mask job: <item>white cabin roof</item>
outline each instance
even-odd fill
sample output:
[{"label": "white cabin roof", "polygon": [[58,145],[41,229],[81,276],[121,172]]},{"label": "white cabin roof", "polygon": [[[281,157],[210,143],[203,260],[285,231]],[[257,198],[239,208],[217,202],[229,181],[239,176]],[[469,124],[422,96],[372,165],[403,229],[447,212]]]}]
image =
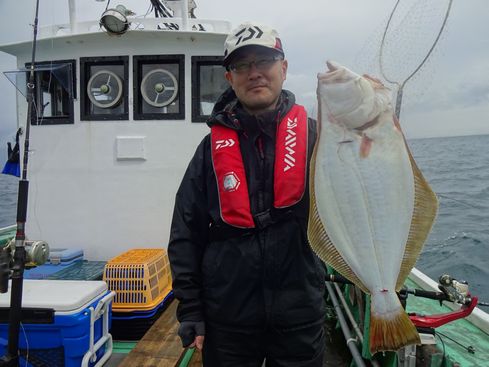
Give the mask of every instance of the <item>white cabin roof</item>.
[{"label": "white cabin roof", "polygon": [[[98,21],[89,21],[77,23],[73,26],[69,24],[51,25],[40,28],[37,40],[37,49],[66,47],[67,45],[74,44],[80,45],[86,42],[99,40],[105,42],[108,40],[115,43],[124,42],[132,43],[133,40],[144,39],[155,39],[159,40],[170,39],[181,39],[200,40],[220,38],[224,41],[231,28],[231,23],[226,21],[194,19],[188,19],[190,27],[186,30],[182,30],[182,20],[178,18],[138,18],[136,22],[132,22],[129,30],[125,33],[121,35],[110,35],[101,28]],[[32,39],[0,45],[0,51],[8,53],[14,56],[27,52],[30,54],[32,47]],[[172,29],[159,29],[159,27],[165,23],[171,23],[176,24],[180,27],[178,30]],[[198,30],[201,25],[205,30]]]}]

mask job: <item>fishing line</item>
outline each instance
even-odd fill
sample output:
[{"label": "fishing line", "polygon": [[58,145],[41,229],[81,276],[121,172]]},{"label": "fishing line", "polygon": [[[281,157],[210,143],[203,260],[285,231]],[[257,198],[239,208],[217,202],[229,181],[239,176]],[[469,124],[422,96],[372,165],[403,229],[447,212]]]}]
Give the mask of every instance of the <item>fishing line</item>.
[{"label": "fishing line", "polygon": [[[40,226],[38,212],[37,213],[38,205],[38,201],[37,201],[39,189],[38,188],[37,172],[35,170],[31,172],[32,183],[34,184],[34,188],[32,192],[34,196],[34,199],[32,203],[33,214],[33,218],[36,224],[36,226],[42,238],[42,231]],[[32,100],[33,107],[36,112],[36,119],[39,115],[39,111],[37,103],[37,98],[34,96]],[[35,151],[29,147],[28,152],[35,156]],[[38,120],[39,125],[42,125],[42,116],[40,121]],[[30,124],[32,122],[26,122]]]},{"label": "fishing line", "polygon": [[[33,100],[34,107],[36,112],[36,124],[42,127],[44,118],[44,109],[53,102],[49,100],[48,104],[39,106],[38,102],[40,102],[41,102],[40,97],[38,101],[38,96],[42,96],[42,80],[41,76],[43,71],[39,70],[35,72],[35,88],[40,90],[35,94]],[[50,67],[48,84],[47,87],[47,94],[49,94],[51,88],[53,60],[50,60],[49,67]],[[51,12],[51,24],[56,24],[54,4],[51,2],[52,7]],[[51,37],[51,51],[55,52],[54,51],[54,39],[55,38]],[[32,120],[27,122],[28,123],[32,123]]]},{"label": "fishing line", "polygon": [[[36,72],[36,81],[35,85],[39,92],[34,95],[33,102],[34,108],[36,112],[36,122],[39,126],[43,126],[44,118],[44,106],[39,107],[37,95],[42,95],[42,83],[41,72],[48,72],[49,76],[47,90],[47,94],[51,94],[51,98],[55,98],[57,93],[50,93],[53,79],[53,60],[50,61],[48,70]],[[31,171],[31,188],[34,183],[33,192],[34,198],[32,205],[33,219],[40,236],[43,237],[43,232],[39,221],[38,208],[38,194],[39,190],[37,177],[37,171]],[[51,24],[56,24],[54,4],[51,2],[52,6],[51,13]],[[51,37],[50,43],[51,45],[51,54],[54,54],[55,47],[54,46],[54,37]],[[29,152],[31,155],[35,155],[35,150],[29,148]],[[32,120],[27,122],[28,123],[32,123]],[[69,97],[73,99],[73,96]],[[48,102],[52,104],[52,101]],[[110,3],[110,0],[107,2]]]},{"label": "fishing line", "polygon": [[466,203],[463,201],[449,197],[450,196],[444,196],[446,195],[437,193],[437,196],[441,198],[451,200],[469,208],[479,209],[479,207],[475,206],[476,205]]},{"label": "fishing line", "polygon": [[438,331],[435,330],[435,334],[440,340],[442,344],[443,350],[442,361],[442,365],[444,365],[446,353],[445,345],[444,341],[441,336],[442,335],[439,335]]},{"label": "fishing line", "polygon": [[[134,19],[141,18],[145,19],[150,13],[153,9],[153,8],[151,1],[145,14],[144,15],[134,16]],[[144,29],[144,26],[143,28],[139,28],[143,25],[142,22],[134,23],[135,22],[131,23],[133,30]]]},{"label": "fishing line", "polygon": [[445,338],[446,338],[465,349],[468,353],[473,354],[475,354],[475,348],[472,346],[471,345],[467,346],[464,345],[454,339],[450,337],[445,334],[441,333],[440,331],[436,331],[437,334],[439,334]]},{"label": "fishing line", "polygon": [[25,365],[26,367],[28,366],[29,354],[29,344],[27,336],[23,323],[21,321],[20,326],[22,329],[24,336],[26,344],[26,348]]},{"label": "fishing line", "polygon": [[[36,125],[43,126],[44,114],[45,109],[53,101],[48,101],[45,105],[41,99],[38,100],[37,96],[41,96],[43,94],[42,87],[42,71],[38,71],[36,74],[36,87],[39,91],[34,97],[34,104],[36,107]],[[51,61],[49,65],[50,65],[49,76],[47,88],[47,93],[45,94],[50,94],[55,97],[54,93],[50,93],[52,80],[52,73],[53,61]],[[32,118],[31,120],[28,124],[32,122]],[[39,110],[40,107],[40,112]]]},{"label": "fishing line", "polygon": [[40,238],[43,238],[43,232],[39,221],[39,217],[37,209],[38,209],[38,196],[39,190],[37,177],[37,173],[32,174],[31,172],[31,174],[33,183],[34,183],[34,188],[33,192],[34,196],[34,201],[32,206],[33,208],[33,218],[35,222]]}]

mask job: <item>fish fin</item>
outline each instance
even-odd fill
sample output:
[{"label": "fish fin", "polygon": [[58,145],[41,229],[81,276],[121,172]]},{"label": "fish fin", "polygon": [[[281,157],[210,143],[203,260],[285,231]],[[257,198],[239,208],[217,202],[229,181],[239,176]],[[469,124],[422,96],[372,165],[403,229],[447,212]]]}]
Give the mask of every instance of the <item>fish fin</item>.
[{"label": "fish fin", "polygon": [[308,226],[308,239],[311,247],[318,257],[326,263],[332,266],[335,270],[354,283],[365,293],[369,293],[368,289],[351,269],[336,249],[331,241],[321,220],[316,204],[314,181],[317,149],[317,145],[316,143],[310,162],[310,177],[309,181],[310,193],[310,206]]},{"label": "fish fin", "polygon": [[417,344],[421,344],[420,337],[414,325],[411,321],[403,308],[399,306],[399,312],[388,318],[381,318],[371,313],[369,335],[369,346],[371,354],[381,351],[396,351],[407,345]]},{"label": "fish fin", "polygon": [[435,194],[423,176],[412,155],[406,142],[405,142],[413,171],[415,189],[414,208],[412,219],[398,278],[396,284],[396,290],[400,290],[415,264],[419,256],[430,231],[435,220],[438,207],[438,200]]}]

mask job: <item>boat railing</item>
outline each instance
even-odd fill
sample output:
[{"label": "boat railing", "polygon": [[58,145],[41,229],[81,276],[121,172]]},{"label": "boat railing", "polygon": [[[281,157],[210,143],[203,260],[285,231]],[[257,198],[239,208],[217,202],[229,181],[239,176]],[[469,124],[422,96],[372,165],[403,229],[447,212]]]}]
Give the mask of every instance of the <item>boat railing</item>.
[{"label": "boat railing", "polygon": [[[194,18],[182,20],[182,18],[150,18],[128,17],[130,24],[130,30],[135,31],[145,31],[200,32],[221,33],[225,34],[229,33],[231,26],[230,22],[226,21],[203,19],[198,19]],[[39,33],[39,39],[43,39],[101,32],[103,32],[98,20],[78,22],[72,25],[68,23],[64,24],[52,25],[41,27]]]},{"label": "boat railing", "polygon": [[16,224],[1,228],[0,229],[0,246],[2,246],[9,242],[11,238],[15,236],[17,226],[15,225]]}]

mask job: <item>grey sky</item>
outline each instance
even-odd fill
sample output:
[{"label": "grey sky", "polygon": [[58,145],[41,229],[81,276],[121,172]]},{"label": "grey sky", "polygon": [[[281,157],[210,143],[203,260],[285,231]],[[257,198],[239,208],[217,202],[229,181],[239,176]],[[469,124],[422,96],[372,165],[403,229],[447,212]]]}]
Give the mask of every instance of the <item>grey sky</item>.
[{"label": "grey sky", "polygon": [[[286,87],[295,93],[299,102],[304,104],[311,111],[315,111],[317,72],[325,70],[325,60],[332,59],[360,73],[373,73],[373,57],[378,54],[379,46],[378,40],[391,10],[397,0],[303,0],[294,2],[287,0],[250,0],[244,1],[222,0],[196,0],[197,8],[195,12],[198,18],[229,20],[234,26],[249,19],[274,26],[281,35],[289,65]],[[401,123],[408,138],[489,133],[489,26],[486,18],[489,13],[489,0],[454,0],[446,30],[432,58],[416,79],[406,84]],[[35,0],[5,0],[0,3],[2,19],[0,26],[0,44],[33,38],[29,23],[33,23]],[[11,138],[15,130],[14,89],[2,74],[0,78],[0,88],[3,97],[0,103],[2,114],[0,121],[0,158],[3,153],[6,139]],[[54,0],[42,0],[39,25],[68,22],[68,1]],[[79,0],[77,6],[79,20],[95,19],[105,8],[106,4],[92,0]],[[112,0],[111,5],[123,4],[140,15],[145,15],[150,1],[134,0]],[[0,53],[0,71],[16,68],[13,57]],[[447,0],[401,0],[405,4],[420,3],[447,4]],[[409,47],[416,51],[416,34],[413,41],[400,47]],[[435,11],[431,16],[438,19],[443,15]],[[401,66],[406,60],[396,60]]]}]

